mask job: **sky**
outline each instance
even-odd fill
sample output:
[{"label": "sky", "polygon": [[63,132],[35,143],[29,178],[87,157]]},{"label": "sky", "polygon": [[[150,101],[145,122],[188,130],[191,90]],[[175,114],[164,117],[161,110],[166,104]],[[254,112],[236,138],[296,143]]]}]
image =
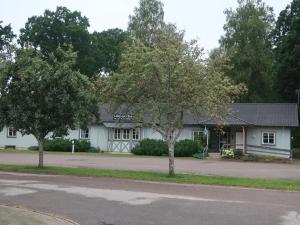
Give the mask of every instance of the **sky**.
[{"label": "sky", "polygon": [[[34,15],[42,15],[45,9],[55,10],[56,6],[65,6],[72,10],[80,11],[83,15],[89,18],[90,25],[89,32],[101,31],[113,28],[119,28],[126,30],[128,22],[128,17],[133,14],[134,8],[138,6],[139,0],[25,0],[0,0],[0,20],[5,24],[11,24],[15,33],[19,33],[20,28],[23,28],[28,18]],[[223,26],[225,22],[225,16],[223,12],[227,8],[236,8],[237,4],[237,0],[161,0],[164,4],[165,18],[166,22],[170,22],[175,23],[180,30],[185,30],[186,40],[197,39],[206,52],[218,46],[218,41],[223,32]],[[281,10],[283,10],[292,0],[263,0],[266,4],[273,7],[276,18]]]}]

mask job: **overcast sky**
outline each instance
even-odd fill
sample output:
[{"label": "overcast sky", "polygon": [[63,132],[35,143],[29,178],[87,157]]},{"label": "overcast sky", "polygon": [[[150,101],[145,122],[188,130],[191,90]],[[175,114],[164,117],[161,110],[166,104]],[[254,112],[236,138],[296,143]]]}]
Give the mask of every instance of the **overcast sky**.
[{"label": "overcast sky", "polygon": [[[139,0],[1,0],[0,15],[0,19],[6,24],[10,23],[16,33],[23,27],[29,17],[35,15],[41,15],[45,9],[55,10],[56,6],[65,6],[72,10],[77,10],[89,18],[91,32],[95,30],[100,31],[112,28],[120,28],[125,30],[127,28],[128,16],[133,13],[134,7],[138,5]],[[235,8],[237,5],[236,0],[163,0],[165,15],[165,20],[168,22],[176,23],[179,28],[186,30],[186,39],[189,40],[195,38],[199,39],[201,46],[208,50],[218,46],[218,41],[223,32],[222,28],[225,22],[224,9],[229,8]],[[277,18],[280,11],[284,9],[292,0],[265,0],[266,4],[274,8],[274,12]]]}]

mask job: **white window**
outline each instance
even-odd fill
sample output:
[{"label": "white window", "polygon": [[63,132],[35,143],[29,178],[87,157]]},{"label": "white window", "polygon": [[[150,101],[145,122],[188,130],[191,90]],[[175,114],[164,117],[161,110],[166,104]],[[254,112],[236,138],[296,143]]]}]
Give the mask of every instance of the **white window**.
[{"label": "white window", "polygon": [[80,129],[80,139],[89,139],[89,129]]},{"label": "white window", "polygon": [[114,128],[113,131],[113,139],[116,140],[121,140],[121,129],[117,128]]},{"label": "white window", "polygon": [[193,140],[195,141],[203,138],[204,133],[202,132],[204,131],[199,130],[197,131],[193,131]]},{"label": "white window", "polygon": [[123,129],[123,140],[129,140],[130,138],[130,129]]},{"label": "white window", "polygon": [[263,132],[262,135],[262,144],[276,145],[275,144],[275,133],[273,132]]},{"label": "white window", "polygon": [[135,140],[139,140],[139,135],[140,131],[139,133],[139,128],[135,128],[133,129],[132,130],[132,139]]},{"label": "white window", "polygon": [[16,133],[16,129],[13,127],[8,127],[7,130],[7,137],[12,138],[16,138],[17,134]]}]

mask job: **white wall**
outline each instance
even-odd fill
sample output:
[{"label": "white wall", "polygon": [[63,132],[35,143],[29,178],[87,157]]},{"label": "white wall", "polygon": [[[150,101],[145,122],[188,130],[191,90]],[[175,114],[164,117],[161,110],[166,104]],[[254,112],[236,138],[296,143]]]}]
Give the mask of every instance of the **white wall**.
[{"label": "white wall", "polygon": [[[257,127],[253,128],[248,128],[247,131],[247,153],[252,153],[256,154],[269,155],[275,156],[286,157],[286,158],[290,157],[291,141],[291,130],[288,128],[283,128],[263,127]],[[274,132],[275,134],[275,144],[273,145],[268,145],[262,144],[262,133],[264,132]],[[259,147],[254,147],[257,146]]]},{"label": "white wall", "polygon": [[17,132],[17,133],[16,137],[7,137],[7,134],[8,130],[5,126],[2,131],[0,133],[0,148],[4,148],[6,146],[16,146],[16,148],[27,148],[30,146],[36,146],[37,144],[37,142],[34,136],[32,135],[26,135],[22,136],[20,132]]}]

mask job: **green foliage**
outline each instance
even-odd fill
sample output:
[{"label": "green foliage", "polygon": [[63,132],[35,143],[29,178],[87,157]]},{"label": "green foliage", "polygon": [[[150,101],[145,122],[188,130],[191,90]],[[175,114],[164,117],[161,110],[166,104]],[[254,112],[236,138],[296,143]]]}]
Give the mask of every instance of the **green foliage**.
[{"label": "green foliage", "polygon": [[234,149],[234,158],[240,159],[239,158],[243,157],[244,154],[242,150],[238,149]]},{"label": "green foliage", "polygon": [[[150,139],[142,139],[139,144],[132,149],[131,152],[136,155],[140,155],[159,156],[164,156],[168,155],[168,146],[166,142],[162,140]],[[200,151],[200,150],[197,145],[197,143],[192,140],[185,139],[187,140],[181,140],[175,143],[174,152],[175,157],[189,157],[196,153]]]},{"label": "green foliage", "polygon": [[95,61],[93,70],[97,73],[110,73],[116,71],[118,67],[120,62],[122,45],[125,40],[127,36],[127,33],[119,29],[108,29],[110,30],[99,32],[95,32],[91,34],[92,46],[91,53]]},{"label": "green foliage", "polygon": [[21,45],[23,47],[32,45],[33,46],[40,49],[44,57],[49,57],[51,53],[55,52],[58,47],[65,46],[65,50],[72,44],[74,51],[78,52],[78,58],[76,59],[75,68],[80,70],[81,73],[91,76],[94,74],[93,68],[94,62],[93,56],[90,53],[92,49],[90,44],[91,40],[88,30],[89,25],[88,18],[82,16],[80,12],[76,11],[71,11],[65,7],[57,7],[55,11],[45,10],[44,14],[40,16],[34,16],[30,17],[25,25],[25,27],[20,30],[20,36],[18,41]]},{"label": "green foliage", "polygon": [[166,142],[162,140],[148,139],[144,139],[140,141],[139,144],[132,149],[131,152],[136,155],[141,155],[158,156],[167,155],[168,149],[167,143]]},{"label": "green foliage", "polygon": [[142,43],[147,46],[151,46],[154,45],[157,37],[157,34],[162,28],[165,24],[164,19],[163,3],[158,0],[140,0],[139,5],[134,11],[134,15],[130,16],[129,19],[128,31],[129,31],[131,41],[138,43]]},{"label": "green foliage", "polygon": [[15,37],[15,36],[10,25],[1,26],[2,22],[2,21],[0,21],[0,65],[3,59],[4,60],[9,57],[10,57],[11,52],[11,48],[12,42]]},{"label": "green foliage", "polygon": [[279,96],[280,96],[282,101],[291,102],[296,102],[297,100],[295,90],[300,88],[300,44],[300,1],[298,0],[293,0],[290,5],[287,6],[286,9],[281,11],[276,24],[273,35],[274,47],[274,53],[275,57],[274,68],[276,76],[275,82],[275,86]]},{"label": "green foliage", "polygon": [[232,68],[224,68],[226,74],[230,77],[237,83],[245,83],[249,91],[239,99],[243,102],[264,102],[272,100],[273,95],[271,94],[273,77],[272,76],[272,60],[271,33],[274,22],[274,17],[272,9],[264,4],[261,0],[239,0],[237,9],[228,9],[225,11],[226,17],[226,23],[224,26],[225,35],[220,40],[221,48],[213,53],[213,56],[223,54],[229,58],[232,65]]},{"label": "green foliage", "polygon": [[293,136],[292,142],[292,146],[295,147],[296,147],[300,148],[300,129],[299,127],[297,128],[293,131],[292,137]]},{"label": "green foliage", "polygon": [[209,153],[207,151],[203,153],[203,151],[199,151],[201,152],[198,152],[192,155],[194,158],[200,159],[204,159],[208,157],[209,155]]},{"label": "green foliage", "polygon": [[293,149],[293,158],[298,159],[300,159],[300,148],[297,148]]},{"label": "green foliage", "polygon": [[232,149],[224,149],[222,152],[222,158],[231,159],[233,159],[235,157],[234,152],[234,150]]},{"label": "green foliage", "polygon": [[[47,151],[69,152],[73,151],[72,150],[72,140],[60,138],[55,138],[53,139],[46,139],[44,143],[44,150]],[[74,140],[74,148],[75,152],[87,152],[91,150],[91,145],[89,141],[83,140]]]},{"label": "green foliage", "polygon": [[174,153],[175,157],[189,157],[198,152],[199,150],[197,143],[192,140],[186,139],[185,140],[181,140],[175,143],[174,149]]},{"label": "green foliage", "polygon": [[38,150],[38,146],[32,146],[28,147],[28,150],[37,151]]},{"label": "green foliage", "polygon": [[244,161],[258,161],[259,157],[257,155],[253,154],[247,154],[245,158],[244,157]]}]

